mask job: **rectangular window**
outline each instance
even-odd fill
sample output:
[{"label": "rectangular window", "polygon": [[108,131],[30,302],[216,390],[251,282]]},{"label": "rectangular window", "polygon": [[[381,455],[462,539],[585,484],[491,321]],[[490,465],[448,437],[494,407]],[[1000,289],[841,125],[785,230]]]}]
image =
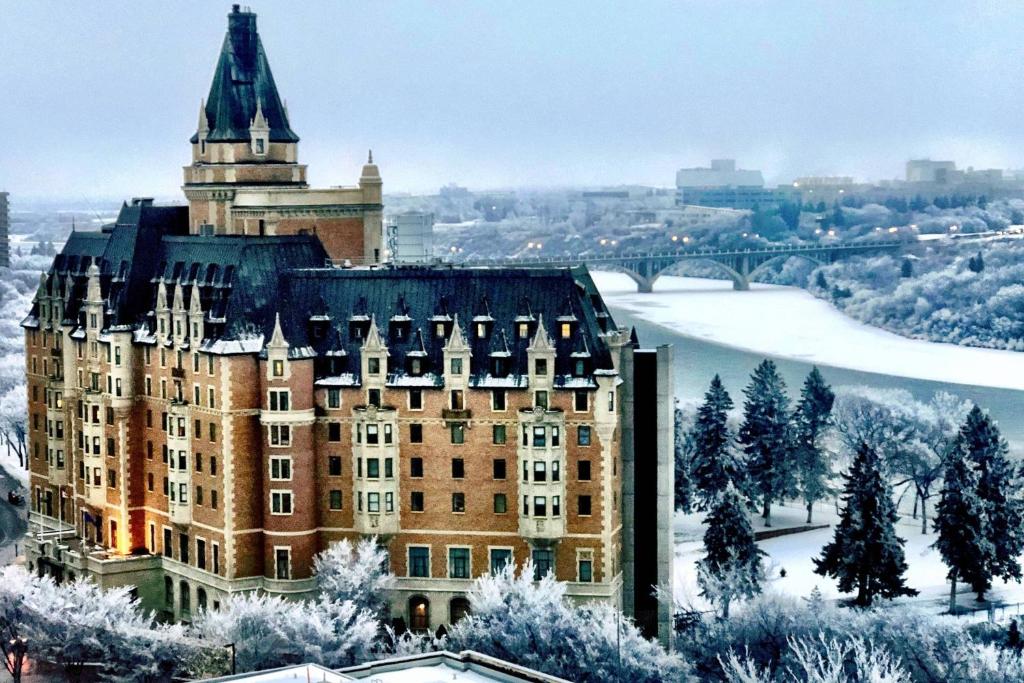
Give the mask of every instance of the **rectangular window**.
[{"label": "rectangular window", "polygon": [[580,481],[591,481],[591,462],[588,460],[579,460],[577,464],[577,479]]},{"label": "rectangular window", "polygon": [[341,394],[339,389],[328,389],[327,394],[327,406],[331,409],[336,409],[341,407]]},{"label": "rectangular window", "polygon": [[196,552],[197,568],[204,570],[206,569],[206,542],[202,539],[196,539]]},{"label": "rectangular window", "polygon": [[218,494],[217,490],[211,490],[210,495],[210,505],[212,509],[218,509]]},{"label": "rectangular window", "polygon": [[342,490],[331,490],[329,493],[329,508],[334,511],[342,509]]},{"label": "rectangular window", "polygon": [[366,444],[375,445],[379,443],[379,427],[375,424],[366,424]]},{"label": "rectangular window", "polygon": [[450,428],[451,432],[451,444],[463,444],[465,439],[465,425],[462,423],[452,423]]},{"label": "rectangular window", "polygon": [[422,546],[410,546],[408,551],[409,553],[409,577],[421,577],[425,578],[430,576],[430,548]]},{"label": "rectangular window", "polygon": [[410,389],[408,396],[409,410],[423,410],[423,405],[422,390],[418,389]]},{"label": "rectangular window", "polygon": [[274,359],[272,366],[273,377],[279,378],[284,376],[284,361],[280,359]]},{"label": "rectangular window", "polygon": [[506,443],[506,425],[492,425],[492,443],[498,445],[502,445]]},{"label": "rectangular window", "polygon": [[586,412],[588,408],[588,391],[578,390],[574,392],[574,410],[578,412]]},{"label": "rectangular window", "polygon": [[419,457],[414,457],[410,459],[410,478],[423,478],[423,460]]},{"label": "rectangular window", "polygon": [[461,479],[465,477],[465,471],[464,460],[461,458],[453,458],[451,466],[452,478],[457,479]]},{"label": "rectangular window", "polygon": [[543,461],[534,461],[533,466],[533,482],[543,482],[547,481],[547,474],[546,463]]},{"label": "rectangular window", "polygon": [[560,446],[560,428],[556,426],[551,426],[551,444],[554,448]]},{"label": "rectangular window", "polygon": [[389,444],[393,443],[393,426],[390,424],[383,424],[384,439],[384,443]]},{"label": "rectangular window", "polygon": [[328,425],[328,441],[333,442],[341,442],[341,423],[335,422],[329,422]]},{"label": "rectangular window", "polygon": [[461,375],[463,371],[463,359],[460,357],[455,357],[450,359],[450,373],[453,375]]},{"label": "rectangular window", "polygon": [[423,443],[423,435],[422,424],[414,423],[410,425],[410,443]]},{"label": "rectangular window", "polygon": [[271,480],[291,480],[291,466],[292,462],[290,457],[270,457],[270,476]]},{"label": "rectangular window", "polygon": [[583,516],[591,516],[591,496],[587,495],[580,495],[578,498],[578,515]]},{"label": "rectangular window", "polygon": [[366,467],[367,477],[376,479],[380,477],[380,460],[377,458],[366,458]]},{"label": "rectangular window", "polygon": [[493,499],[493,511],[497,514],[503,514],[507,512],[507,498],[505,493],[495,493]]},{"label": "rectangular window", "polygon": [[535,360],[535,374],[539,376],[543,376],[547,375],[547,359],[539,358]]},{"label": "rectangular window", "polygon": [[368,404],[377,407],[381,407],[382,402],[380,389],[368,389]]},{"label": "rectangular window", "polygon": [[393,462],[392,458],[386,458],[384,461],[385,469],[384,476],[389,479],[393,478]]},{"label": "rectangular window", "polygon": [[172,530],[164,527],[163,532],[163,555],[167,557],[172,557],[173,553]]},{"label": "rectangular window", "polygon": [[512,559],[512,553],[511,549],[503,548],[492,548],[490,551],[490,569],[492,573],[500,572],[505,566],[511,563]]},{"label": "rectangular window", "polygon": [[272,514],[283,515],[288,515],[292,514],[292,493],[289,491],[271,491],[271,508]]},{"label": "rectangular window", "polygon": [[210,456],[209,461],[209,468],[211,476],[216,476],[217,472],[217,460],[215,456]]},{"label": "rectangular window", "polygon": [[342,458],[339,456],[328,456],[328,476],[342,476]]},{"label": "rectangular window", "polygon": [[532,557],[534,565],[534,579],[539,580],[550,572],[554,573],[554,555],[552,549],[540,548],[532,550]]},{"label": "rectangular window", "polygon": [[502,411],[506,410],[506,392],[502,389],[492,390],[492,410],[497,411]]},{"label": "rectangular window", "polygon": [[535,394],[535,406],[541,408],[546,409],[549,407],[548,398],[548,391],[536,391]]},{"label": "rectangular window", "polygon": [[203,506],[203,490],[202,486],[196,486],[195,489],[194,501],[196,506]]},{"label": "rectangular window", "polygon": [[454,492],[452,495],[452,512],[457,513],[465,513],[465,494],[461,492]]},{"label": "rectangular window", "polygon": [[449,578],[464,579],[470,578],[470,550],[467,548],[449,548]]},{"label": "rectangular window", "polygon": [[578,581],[588,583],[593,582],[593,561],[591,556],[581,556],[578,559],[578,567],[577,571],[578,577]]},{"label": "rectangular window", "polygon": [[579,426],[577,430],[577,443],[581,446],[587,446],[591,445],[591,426]]},{"label": "rectangular window", "polygon": [[506,459],[493,459],[493,478],[497,480],[505,480],[507,475],[506,464]]},{"label": "rectangular window", "polygon": [[380,513],[380,492],[369,492],[367,495],[367,511],[370,513]]},{"label": "rectangular window", "polygon": [[189,555],[190,541],[188,535],[183,533],[179,535],[179,559],[182,563],[189,564]]},{"label": "rectangular window", "polygon": [[212,570],[215,574],[219,574],[220,570],[220,560],[219,545],[216,543],[212,543]]},{"label": "rectangular window", "polygon": [[380,375],[380,359],[376,357],[371,357],[367,359],[367,370],[369,375]]},{"label": "rectangular window", "polygon": [[270,442],[272,446],[288,446],[291,444],[290,431],[290,425],[270,425]]},{"label": "rectangular window", "polygon": [[290,548],[275,548],[275,575],[277,580],[286,580],[290,579],[291,570],[290,563]]},{"label": "rectangular window", "polygon": [[290,390],[269,390],[269,409],[272,411],[286,411],[290,410]]},{"label": "rectangular window", "polygon": [[216,423],[212,422],[209,425],[209,442],[217,442],[217,428]]},{"label": "rectangular window", "polygon": [[532,447],[542,447],[546,446],[546,428],[543,426],[534,426],[532,432],[533,436],[532,443]]},{"label": "rectangular window", "polygon": [[412,491],[410,499],[410,509],[414,512],[424,512],[424,492]]},{"label": "rectangular window", "polygon": [[543,496],[535,496],[533,499],[533,515],[536,517],[547,517],[547,499]]}]

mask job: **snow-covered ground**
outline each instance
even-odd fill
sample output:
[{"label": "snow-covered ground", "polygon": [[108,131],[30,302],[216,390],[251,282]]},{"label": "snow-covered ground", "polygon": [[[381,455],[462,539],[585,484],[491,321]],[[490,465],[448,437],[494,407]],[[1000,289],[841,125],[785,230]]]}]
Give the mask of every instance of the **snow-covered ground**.
[{"label": "snow-covered ground", "polygon": [[658,279],[653,294],[638,294],[635,283],[622,273],[593,272],[594,280],[608,303],[681,334],[761,354],[862,371],[935,381],[1024,390],[1024,353],[961,346],[909,339],[853,320],[800,288],[754,283],[750,292],[735,292],[730,281],[667,276]]},{"label": "snow-covered ground", "polygon": [[[814,523],[831,523],[832,527],[787,535],[760,541],[758,546],[768,554],[764,561],[768,577],[763,589],[805,598],[816,585],[826,599],[851,598],[851,594],[840,594],[834,580],[814,573],[813,558],[820,556],[823,546],[832,540],[837,519],[834,509],[825,504],[815,507]],[[920,596],[899,600],[922,603],[940,613],[948,608],[949,584],[946,579],[947,570],[938,551],[930,547],[937,540],[934,533],[922,534],[920,521],[904,515],[898,526],[898,535],[906,540],[905,555],[908,564],[907,585],[919,591]],[[702,541],[692,532],[697,528],[703,533],[699,515],[678,515],[676,521],[677,540],[676,548],[674,592],[677,603],[701,610],[711,609],[710,605],[701,597],[696,578],[696,562],[703,554]],[[1007,583],[997,579],[986,596],[987,600],[1004,606],[1024,602],[1024,584]],[[773,508],[773,528],[792,526],[805,519],[806,511],[795,503]],[[958,585],[958,604],[959,608],[974,609],[979,607],[969,587],[962,583]],[[762,520],[756,514],[751,517],[754,531],[764,529]],[[784,568],[785,576],[779,577]]]},{"label": "snow-covered ground", "polygon": [[16,479],[24,486],[28,489],[29,483],[29,472],[20,465],[16,456],[7,454],[4,446],[0,443],[0,468],[9,475]]}]

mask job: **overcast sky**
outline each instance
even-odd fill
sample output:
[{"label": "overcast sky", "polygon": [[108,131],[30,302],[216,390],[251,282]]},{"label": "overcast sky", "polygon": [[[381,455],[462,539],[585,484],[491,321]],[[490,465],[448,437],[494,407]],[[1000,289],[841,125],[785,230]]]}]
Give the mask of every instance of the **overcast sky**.
[{"label": "overcast sky", "polygon": [[[741,167],[763,169],[769,181],[784,182],[797,175],[830,174],[882,179],[901,175],[907,157],[953,158],[963,167],[1024,167],[1024,2],[851,1],[710,2],[497,2],[255,2],[260,34],[300,144],[314,186],[353,184],[371,146],[388,191],[433,191],[449,181],[475,188],[633,183],[672,186],[677,167],[703,165],[712,157],[736,157]],[[230,2],[65,2],[0,0],[0,187],[23,196],[104,197],[177,196],[201,97],[206,95],[225,30]]]}]

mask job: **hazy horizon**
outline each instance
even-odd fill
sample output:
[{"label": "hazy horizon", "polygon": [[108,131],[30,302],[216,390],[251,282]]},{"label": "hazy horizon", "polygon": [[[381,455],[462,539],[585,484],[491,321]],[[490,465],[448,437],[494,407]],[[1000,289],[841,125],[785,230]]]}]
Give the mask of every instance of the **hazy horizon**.
[{"label": "hazy horizon", "polygon": [[[1024,167],[1024,132],[1017,119],[1017,89],[1024,76],[1019,26],[1024,25],[1024,7],[967,2],[850,3],[830,2],[740,3],[708,2],[618,4],[586,2],[491,4],[477,2],[305,3],[299,6],[265,2],[251,5],[282,97],[286,98],[312,186],[355,184],[368,149],[372,147],[388,192],[431,193],[451,181],[474,189],[635,184],[670,186],[679,167],[705,165],[713,157],[735,157],[740,167],[762,169],[771,185],[801,175],[850,175],[862,180],[900,177],[908,158],[954,159],[960,167]],[[0,59],[8,106],[1,109],[0,188],[26,199],[159,197],[180,198],[181,166],[189,161],[189,141],[223,39],[230,2],[72,4],[0,0]]]}]

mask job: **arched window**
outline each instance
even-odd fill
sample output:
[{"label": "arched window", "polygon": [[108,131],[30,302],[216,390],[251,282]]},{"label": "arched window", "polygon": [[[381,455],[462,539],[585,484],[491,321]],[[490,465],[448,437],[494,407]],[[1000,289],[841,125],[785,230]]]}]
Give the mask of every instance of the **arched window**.
[{"label": "arched window", "polygon": [[183,580],[179,583],[181,613],[191,612],[191,593],[189,584]]},{"label": "arched window", "polygon": [[429,601],[425,596],[417,595],[409,599],[409,618],[410,630],[417,632],[422,632],[428,630],[430,626],[430,606]]},{"label": "arched window", "polygon": [[200,610],[205,610],[207,607],[207,595],[205,589],[201,587],[199,587],[196,594],[197,600],[197,608]]},{"label": "arched window", "polygon": [[165,606],[173,610],[174,598],[173,581],[171,577],[165,575],[164,579],[165,597]]},{"label": "arched window", "polygon": [[470,602],[464,597],[456,597],[450,600],[450,615],[449,623],[453,625],[457,623],[470,613]]}]

